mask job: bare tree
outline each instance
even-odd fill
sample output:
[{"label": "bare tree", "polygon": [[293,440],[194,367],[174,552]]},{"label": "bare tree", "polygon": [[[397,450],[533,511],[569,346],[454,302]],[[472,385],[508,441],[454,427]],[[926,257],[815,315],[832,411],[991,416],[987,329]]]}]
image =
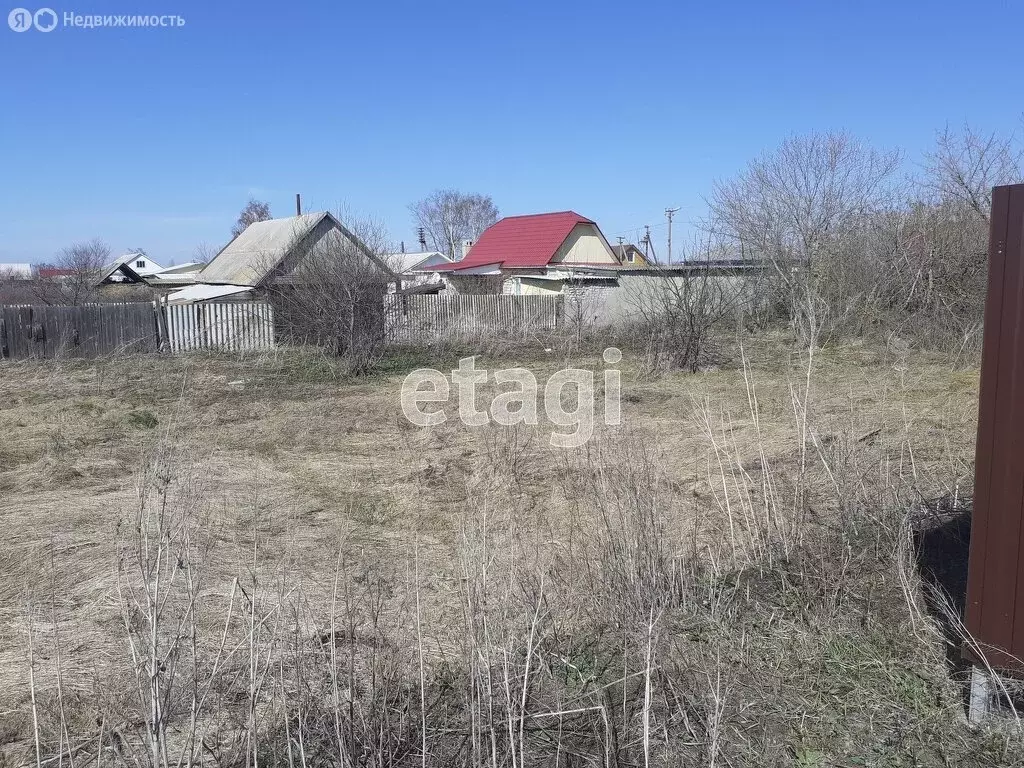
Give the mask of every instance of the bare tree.
[{"label": "bare tree", "polygon": [[901,157],[898,152],[882,152],[866,146],[841,132],[790,137],[775,151],[752,161],[737,179],[716,184],[709,202],[711,214],[710,230],[728,240],[743,256],[765,262],[774,270],[779,297],[787,307],[793,326],[804,343],[811,343],[823,329],[840,322],[847,313],[847,307],[837,308],[832,301],[838,297],[847,305],[846,295],[830,290],[836,270],[847,272],[848,244],[871,214],[889,205],[891,192],[890,181]]},{"label": "bare tree", "polygon": [[208,264],[216,256],[220,249],[204,241],[198,244],[194,250],[192,256],[193,260],[202,264]]},{"label": "bare tree", "polygon": [[495,223],[499,214],[498,210],[490,196],[463,193],[450,189],[435,191],[422,200],[411,205],[410,209],[418,226],[423,228],[430,247],[446,254],[454,259],[461,258],[460,248],[465,241],[476,241],[483,231]]},{"label": "bare tree", "polygon": [[922,185],[925,190],[933,193],[938,204],[960,203],[988,223],[990,212],[992,187],[1019,182],[1022,176],[1022,150],[1014,138],[996,134],[982,135],[965,125],[959,132],[951,131],[947,126],[938,136],[935,150],[926,155],[925,174]]},{"label": "bare tree", "polygon": [[296,258],[293,264],[278,266],[266,283],[280,327],[292,342],[317,346],[349,360],[353,372],[360,373],[369,369],[382,355],[385,330],[385,298],[389,284],[397,278],[383,255],[389,251],[387,237],[382,225],[369,221],[360,221],[340,232],[333,232]]},{"label": "bare tree", "polygon": [[57,276],[46,278],[38,278],[32,286],[36,299],[48,304],[61,304],[80,305],[95,300],[99,281],[104,268],[110,263],[110,248],[98,238],[87,242],[77,243],[61,250],[54,266],[61,272]]},{"label": "bare tree", "polygon": [[236,237],[242,233],[250,224],[271,219],[272,218],[269,203],[250,198],[245,206],[240,213],[237,221],[232,230],[232,238]]},{"label": "bare tree", "polygon": [[12,266],[0,265],[0,304],[15,304],[24,303],[31,300],[31,276],[23,273]]}]

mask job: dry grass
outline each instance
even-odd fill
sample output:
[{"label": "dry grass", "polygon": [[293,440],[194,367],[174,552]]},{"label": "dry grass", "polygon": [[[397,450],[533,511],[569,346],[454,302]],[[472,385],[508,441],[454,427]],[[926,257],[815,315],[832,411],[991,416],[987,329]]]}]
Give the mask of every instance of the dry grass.
[{"label": "dry grass", "polygon": [[[601,431],[580,451],[566,453],[547,446],[549,426],[412,429],[401,417],[398,374],[352,382],[325,361],[291,353],[251,359],[141,358],[96,362],[0,364],[0,526],[0,740],[6,762],[183,764],[502,765],[1013,765],[1016,737],[967,730],[944,663],[943,638],[926,612],[910,557],[905,514],[923,499],[964,491],[971,482],[977,371],[953,369],[946,360],[873,345],[820,350],[813,361],[773,339],[748,339],[735,367],[640,381],[624,361],[623,428]],[[506,350],[486,367],[526,363],[542,381],[567,361],[556,352]],[[155,563],[165,563],[160,612],[145,608]],[[152,640],[157,673],[144,659]],[[576,362],[600,370],[598,355]]]}]

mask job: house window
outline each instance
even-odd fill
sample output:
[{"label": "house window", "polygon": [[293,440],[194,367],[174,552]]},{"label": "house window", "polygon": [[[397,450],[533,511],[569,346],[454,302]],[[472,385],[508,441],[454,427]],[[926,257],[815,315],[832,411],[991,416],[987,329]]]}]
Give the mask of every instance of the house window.
[{"label": "house window", "polygon": [[145,261],[140,259],[141,260],[137,260],[135,264],[136,268],[144,268],[145,266]]},{"label": "house window", "polygon": [[632,251],[628,251],[626,257],[627,262],[632,263],[634,262],[634,255]]}]

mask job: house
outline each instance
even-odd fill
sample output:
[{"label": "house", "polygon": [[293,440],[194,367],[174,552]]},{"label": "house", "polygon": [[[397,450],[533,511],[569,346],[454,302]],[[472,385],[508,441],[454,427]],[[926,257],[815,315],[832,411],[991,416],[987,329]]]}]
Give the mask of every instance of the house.
[{"label": "house", "polygon": [[643,251],[633,244],[619,244],[612,246],[612,250],[617,260],[622,266],[632,268],[643,268],[651,266],[651,260],[649,260]]},{"label": "house", "polygon": [[156,273],[145,278],[145,282],[154,289],[166,291],[189,286],[198,282],[199,273],[206,265],[200,262],[187,262],[187,263],[163,269]]},{"label": "house", "polygon": [[[614,274],[609,276],[607,272],[618,268],[621,264],[595,222],[573,211],[505,217],[484,231],[462,260],[432,268],[445,275],[450,290],[457,293],[508,293],[517,295],[538,294],[556,295],[562,293],[567,283],[593,281],[614,283]],[[605,274],[592,274],[595,269]]]},{"label": "house", "polygon": [[0,263],[0,278],[19,279],[27,280],[32,279],[34,274],[32,266],[26,263]]},{"label": "house", "polygon": [[37,270],[37,275],[40,280],[63,280],[75,276],[78,272],[73,269],[61,268],[49,266],[40,266]]},{"label": "house", "polygon": [[358,254],[368,264],[381,271],[385,279],[392,280],[396,277],[383,261],[371,252],[364,243],[330,213],[321,212],[252,223],[228,244],[197,274],[189,287],[168,295],[168,302],[248,298],[265,293],[273,287],[289,286],[295,290],[301,290],[303,281],[311,278],[301,275],[301,267],[310,254],[331,249]]},{"label": "house", "polygon": [[[443,288],[441,274],[435,269],[453,263],[452,259],[444,253],[433,251],[411,253],[396,253],[383,255],[383,260],[400,279],[400,286],[395,284],[395,290],[404,292],[408,292],[414,287],[426,285],[436,285]],[[428,289],[420,289],[420,293]]]},{"label": "house", "polygon": [[160,272],[163,268],[146,254],[142,252],[128,252],[103,267],[96,282],[99,285],[144,283],[146,278]]}]

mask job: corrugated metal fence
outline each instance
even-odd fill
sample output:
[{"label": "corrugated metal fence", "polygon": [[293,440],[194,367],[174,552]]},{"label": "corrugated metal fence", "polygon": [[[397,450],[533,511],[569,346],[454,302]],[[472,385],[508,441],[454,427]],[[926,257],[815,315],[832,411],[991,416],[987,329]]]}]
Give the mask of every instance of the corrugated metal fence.
[{"label": "corrugated metal fence", "polygon": [[965,655],[977,663],[985,661],[993,667],[1024,676],[1024,468],[1024,264],[1024,184],[994,188],[991,206],[988,289],[985,311],[983,353],[981,369],[975,476],[966,613],[966,624],[972,642],[964,647]]},{"label": "corrugated metal fence", "polygon": [[97,304],[78,306],[0,306],[0,358],[21,359],[63,357],[95,357],[122,352],[182,352],[200,350],[227,351],[246,351],[272,348],[274,344],[274,320],[272,307],[264,302],[226,302],[162,306],[155,303]]},{"label": "corrugated metal fence", "polygon": [[274,317],[272,305],[264,302],[235,302],[170,305],[164,308],[162,333],[171,352],[182,352],[198,350],[233,351],[250,351],[273,348],[274,344]]},{"label": "corrugated metal fence", "polygon": [[466,295],[412,295],[387,297],[386,310],[387,339],[392,342],[421,342],[453,337],[470,337],[492,335],[527,335],[560,327],[563,315],[563,300],[560,296]]}]

